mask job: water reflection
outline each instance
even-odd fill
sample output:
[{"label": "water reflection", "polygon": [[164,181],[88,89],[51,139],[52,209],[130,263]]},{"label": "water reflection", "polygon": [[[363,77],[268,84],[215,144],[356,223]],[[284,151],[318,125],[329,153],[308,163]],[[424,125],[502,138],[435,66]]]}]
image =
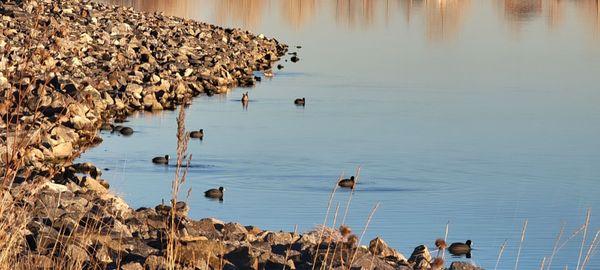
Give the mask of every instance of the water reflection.
[{"label": "water reflection", "polygon": [[228,22],[232,22],[243,25],[246,28],[253,28],[260,25],[263,13],[268,4],[266,0],[217,0],[214,7],[217,24],[227,24]]},{"label": "water reflection", "polygon": [[600,31],[600,0],[582,0],[580,1],[576,1],[577,10],[579,11],[578,17],[580,17],[589,28],[590,31],[597,37]]},{"label": "water reflection", "polygon": [[316,13],[317,8],[317,4],[316,0],[286,0],[281,2],[281,13],[289,24],[296,29],[300,29],[304,25],[312,21]]},{"label": "water reflection", "polygon": [[542,0],[501,0],[505,16],[509,22],[515,22],[531,20],[532,18],[540,16],[542,13]]},{"label": "water reflection", "polygon": [[430,0],[426,2],[427,37],[433,41],[450,39],[456,36],[459,32],[463,21],[471,5],[471,0]]},{"label": "water reflection", "polygon": [[[302,29],[311,23],[329,23],[325,20],[335,19],[335,25],[350,29],[364,29],[378,27],[394,27],[390,24],[401,18],[408,27],[413,23],[425,25],[424,35],[430,41],[434,42],[454,39],[462,31],[465,19],[477,13],[469,12],[475,2],[468,0],[338,0],[332,1],[300,0],[96,0],[102,2],[131,6],[144,11],[160,11],[170,15],[174,15],[197,19],[206,20],[209,13],[216,24],[232,25],[255,30],[266,24],[276,24],[282,22],[296,30]],[[540,18],[547,18],[549,29],[554,29],[564,23],[566,14],[580,17],[587,30],[597,35],[600,29],[600,9],[598,0],[580,0],[576,1],[558,0],[496,0],[488,2],[494,3],[502,18],[518,32],[525,23]],[[478,13],[487,5],[478,2]],[[577,9],[576,13],[566,12],[572,8]],[[316,18],[318,10],[323,18]],[[279,17],[270,16],[279,12]]]}]

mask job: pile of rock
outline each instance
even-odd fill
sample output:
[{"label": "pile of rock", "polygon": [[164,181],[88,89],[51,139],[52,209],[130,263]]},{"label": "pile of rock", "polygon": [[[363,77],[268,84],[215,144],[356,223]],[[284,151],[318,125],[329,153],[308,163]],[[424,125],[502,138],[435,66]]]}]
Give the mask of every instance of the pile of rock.
[{"label": "pile of rock", "polygon": [[[236,86],[249,86],[255,83],[253,71],[267,69],[287,51],[287,47],[276,40],[254,35],[238,29],[227,29],[194,21],[154,14],[136,12],[130,8],[107,6],[91,2],[71,1],[2,1],[0,12],[0,86],[2,97],[0,129],[20,120],[26,124],[32,138],[31,161],[70,157],[88,142],[98,143],[94,139],[96,129],[104,123],[123,119],[134,110],[153,110],[172,109],[199,94],[223,93]],[[0,151],[1,155],[8,150],[4,146]]]}]

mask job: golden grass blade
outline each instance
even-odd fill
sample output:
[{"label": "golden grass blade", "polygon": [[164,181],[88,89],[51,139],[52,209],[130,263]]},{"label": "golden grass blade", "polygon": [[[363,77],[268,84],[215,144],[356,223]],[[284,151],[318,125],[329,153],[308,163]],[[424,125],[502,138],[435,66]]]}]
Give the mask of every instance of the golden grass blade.
[{"label": "golden grass blade", "polygon": [[500,247],[500,248],[496,263],[494,270],[497,270],[498,268],[499,263],[503,253],[507,244],[507,240],[505,240],[501,246]]},{"label": "golden grass blade", "polygon": [[368,218],[364,228],[361,233],[361,235],[357,244],[357,247],[353,254],[348,267],[350,268],[348,269],[352,268],[353,263],[356,257],[357,252],[359,247],[371,221],[374,214],[377,210],[380,205],[380,202],[378,202],[371,211]]},{"label": "golden grass blade", "polygon": [[587,233],[590,221],[591,213],[591,209],[587,209],[586,213],[586,217],[584,225],[583,235],[581,244],[578,257],[577,263],[576,270],[579,270],[582,256],[584,248],[587,235]]},{"label": "golden grass blade", "polygon": [[563,224],[562,224],[558,235],[553,246],[552,254],[551,255],[548,261],[547,268],[548,269],[550,269],[554,256],[555,256],[558,249],[558,245],[561,239],[564,232],[565,225],[564,221]]},{"label": "golden grass blade", "polygon": [[600,233],[600,230],[598,230],[593,239],[592,242],[591,242],[585,257],[581,267],[581,270],[584,270],[591,257],[593,251],[597,245],[599,240],[598,237]]},{"label": "golden grass blade", "polygon": [[312,270],[314,270],[316,266],[316,262],[318,257],[319,249],[320,244],[322,243],[322,239],[327,221],[329,217],[329,213],[331,209],[331,205],[336,192],[338,187],[338,182],[343,178],[343,174],[339,176],[338,181],[337,180],[332,191],[330,194],[327,208],[324,220],[322,226],[321,231],[315,252],[315,256],[313,262]]},{"label": "golden grass blade", "polygon": [[358,183],[360,176],[361,166],[357,167],[355,174],[355,182],[354,186],[351,191],[348,199],[344,214],[341,224],[344,225],[345,225],[346,220],[349,210],[352,198],[355,191],[355,188]]},{"label": "golden grass blade", "polygon": [[521,233],[521,237],[520,241],[517,255],[514,269],[517,270],[518,268],[519,261],[522,248],[522,245],[525,239],[526,231],[528,223],[528,219],[526,219],[524,223],[523,228]]},{"label": "golden grass blade", "polygon": [[[330,249],[331,243],[332,241],[333,243],[333,239],[329,239],[327,247],[325,256],[321,266],[320,269],[325,269],[325,268],[327,265],[327,261]],[[333,222],[332,228],[335,229],[336,225],[337,218],[339,211],[340,205],[339,201],[336,206],[336,209],[334,217]]]}]

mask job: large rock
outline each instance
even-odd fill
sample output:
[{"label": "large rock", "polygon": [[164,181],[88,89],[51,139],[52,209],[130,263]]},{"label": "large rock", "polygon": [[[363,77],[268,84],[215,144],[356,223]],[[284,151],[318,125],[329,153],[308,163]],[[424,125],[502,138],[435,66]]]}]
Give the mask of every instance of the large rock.
[{"label": "large rock", "polygon": [[370,241],[369,247],[369,251],[373,254],[382,257],[391,258],[389,257],[393,258],[398,261],[406,261],[406,257],[394,249],[388,246],[388,245],[384,240],[379,237],[376,238]]},{"label": "large rock", "polygon": [[75,142],[79,140],[79,136],[76,131],[72,129],[62,125],[61,125],[52,129],[51,134],[52,135],[56,136],[60,142]]},{"label": "large rock", "polygon": [[247,237],[248,233],[247,229],[242,225],[238,223],[226,223],[223,229],[223,235],[225,240],[234,241],[239,241],[243,240]]},{"label": "large rock", "polygon": [[223,255],[225,249],[222,243],[214,240],[202,240],[190,242],[180,243],[178,253],[179,251],[178,262],[184,265],[200,269],[204,268],[207,264],[214,265],[219,263],[219,256]]},{"label": "large rock", "polygon": [[52,147],[52,153],[55,158],[67,158],[71,156],[74,150],[71,142],[64,142],[59,144]]},{"label": "large rock", "polygon": [[93,124],[91,120],[84,116],[75,115],[77,116],[73,116],[70,120],[71,125],[77,130],[82,130],[91,128]]},{"label": "large rock", "polygon": [[417,247],[416,247],[411,255],[411,256],[408,261],[410,263],[414,264],[414,269],[429,269],[430,267],[429,262],[431,262],[432,258],[428,249],[426,245],[421,245]]},{"label": "large rock", "polygon": [[224,258],[235,265],[235,266],[240,269],[259,270],[259,261],[256,254],[252,253],[250,247],[246,246],[241,247],[237,248],[231,252],[225,254]]}]

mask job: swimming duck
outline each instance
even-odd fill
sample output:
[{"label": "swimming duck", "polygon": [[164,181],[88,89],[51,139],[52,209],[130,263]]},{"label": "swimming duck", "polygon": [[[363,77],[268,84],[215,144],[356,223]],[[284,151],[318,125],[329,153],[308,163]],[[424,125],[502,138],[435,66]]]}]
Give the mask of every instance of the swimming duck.
[{"label": "swimming duck", "polygon": [[448,248],[448,250],[451,254],[456,256],[467,255],[467,259],[468,258],[470,257],[471,249],[471,245],[472,241],[468,239],[465,243],[455,242],[457,243],[452,243]]},{"label": "swimming duck", "polygon": [[249,100],[249,96],[247,91],[245,94],[244,92],[241,100],[243,103],[250,101]]},{"label": "swimming duck", "polygon": [[123,127],[118,131],[123,135],[128,136],[133,134],[134,132],[132,128],[128,127]]},{"label": "swimming duck", "polygon": [[348,179],[343,179],[338,182],[338,185],[341,187],[350,188],[354,189],[355,183],[355,177],[353,176]]},{"label": "swimming duck", "polygon": [[201,130],[195,131],[190,132],[190,137],[193,138],[202,140],[204,135],[203,129],[199,129]]},{"label": "swimming duck", "polygon": [[217,188],[219,189],[210,189],[206,191],[205,192],[205,197],[211,198],[223,200],[223,194],[224,188],[222,187]]},{"label": "swimming duck", "polygon": [[305,104],[305,98],[303,97],[304,98],[299,98],[295,99],[294,104],[301,106],[304,106]]},{"label": "swimming duck", "polygon": [[156,164],[168,164],[169,160],[169,155],[165,155],[164,157],[154,157],[152,160],[153,163]]}]

